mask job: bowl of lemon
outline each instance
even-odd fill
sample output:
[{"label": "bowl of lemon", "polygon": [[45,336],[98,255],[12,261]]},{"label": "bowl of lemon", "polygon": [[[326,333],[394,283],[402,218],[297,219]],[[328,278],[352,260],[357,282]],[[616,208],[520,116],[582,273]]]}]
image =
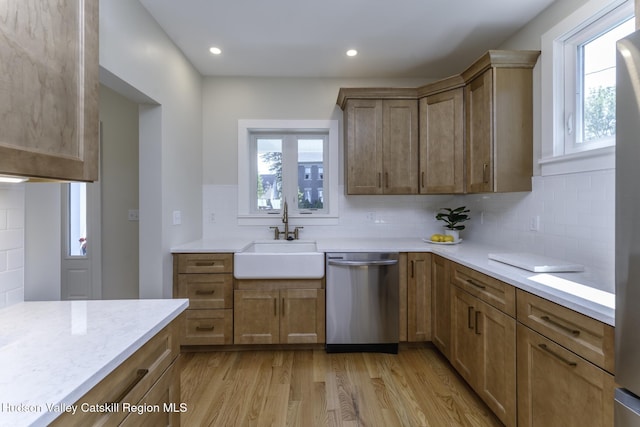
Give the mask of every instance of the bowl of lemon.
[{"label": "bowl of lemon", "polygon": [[427,238],[423,239],[423,241],[433,244],[450,245],[458,244],[463,240],[460,238],[456,241],[453,235],[438,234],[434,234]]}]

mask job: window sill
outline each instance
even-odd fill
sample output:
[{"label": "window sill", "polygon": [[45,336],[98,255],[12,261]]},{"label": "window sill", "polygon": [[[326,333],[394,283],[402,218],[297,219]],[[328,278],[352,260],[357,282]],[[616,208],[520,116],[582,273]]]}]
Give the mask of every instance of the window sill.
[{"label": "window sill", "polygon": [[541,166],[541,176],[558,175],[603,170],[615,169],[615,146],[601,148],[559,156],[556,156],[542,159],[537,163]]},{"label": "window sill", "polygon": [[[337,216],[331,216],[326,214],[304,215],[290,215],[289,216],[290,227],[300,226],[323,225],[337,225],[339,220]],[[282,224],[282,215],[257,214],[253,215],[237,215],[238,226],[250,226],[254,225],[265,226],[273,226]]]}]

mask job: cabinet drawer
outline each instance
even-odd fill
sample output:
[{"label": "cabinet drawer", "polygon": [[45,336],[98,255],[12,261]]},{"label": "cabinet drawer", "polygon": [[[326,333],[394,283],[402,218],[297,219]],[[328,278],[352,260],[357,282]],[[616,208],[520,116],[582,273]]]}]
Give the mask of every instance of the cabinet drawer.
[{"label": "cabinet drawer", "polygon": [[233,254],[223,254],[201,253],[195,254],[178,254],[178,273],[233,273]]},{"label": "cabinet drawer", "polygon": [[233,307],[233,274],[178,274],[178,298],[189,298],[189,309],[224,309]]},{"label": "cabinet drawer", "polygon": [[224,345],[233,343],[233,310],[227,309],[225,310],[187,310],[182,337],[181,345]]},{"label": "cabinet drawer", "polygon": [[511,316],[515,317],[516,313],[515,298],[515,288],[508,284],[479,272],[456,263],[451,262],[451,282],[455,285]]},{"label": "cabinet drawer", "polygon": [[[179,353],[179,345],[176,334],[178,322],[174,321],[158,333],[99,383],[75,403],[80,406],[85,404],[86,411],[78,410],[75,415],[67,413],[56,419],[52,425],[57,426],[117,425],[129,414],[122,405],[123,402],[137,404],[171,364]],[[91,408],[100,409],[102,404],[103,412],[91,412]],[[108,407],[103,405],[111,403],[114,405]]]},{"label": "cabinet drawer", "polygon": [[522,323],[609,372],[614,373],[614,328],[601,322],[524,291],[518,289],[517,298],[517,319]]}]

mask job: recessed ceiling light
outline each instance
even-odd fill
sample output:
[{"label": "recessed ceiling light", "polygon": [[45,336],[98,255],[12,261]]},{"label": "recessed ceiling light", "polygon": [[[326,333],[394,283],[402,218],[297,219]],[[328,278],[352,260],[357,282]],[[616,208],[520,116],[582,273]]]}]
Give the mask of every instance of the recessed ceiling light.
[{"label": "recessed ceiling light", "polygon": [[358,53],[358,51],[354,49],[351,49],[346,52],[347,57],[348,56],[353,57],[357,55]]},{"label": "recessed ceiling light", "polygon": [[212,54],[217,55],[221,54],[221,49],[217,47],[211,47],[209,50]]}]

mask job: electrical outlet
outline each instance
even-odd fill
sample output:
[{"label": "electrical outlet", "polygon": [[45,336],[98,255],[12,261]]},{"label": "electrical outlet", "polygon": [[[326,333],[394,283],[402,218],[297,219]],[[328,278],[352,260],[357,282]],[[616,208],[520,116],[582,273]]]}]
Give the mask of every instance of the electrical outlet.
[{"label": "electrical outlet", "polygon": [[376,220],[376,212],[368,212],[366,216],[366,219],[371,222],[375,222]]},{"label": "electrical outlet", "polygon": [[530,219],[530,231],[534,231],[536,232],[540,230],[540,216],[538,215],[534,216],[533,215]]},{"label": "electrical outlet", "polygon": [[139,221],[139,210],[135,209],[129,209],[128,212],[128,220],[131,221]]},{"label": "electrical outlet", "polygon": [[216,221],[216,216],[215,212],[210,212],[209,215],[209,223],[215,223]]},{"label": "electrical outlet", "polygon": [[181,211],[177,210],[175,211],[173,211],[173,225],[181,225]]}]

